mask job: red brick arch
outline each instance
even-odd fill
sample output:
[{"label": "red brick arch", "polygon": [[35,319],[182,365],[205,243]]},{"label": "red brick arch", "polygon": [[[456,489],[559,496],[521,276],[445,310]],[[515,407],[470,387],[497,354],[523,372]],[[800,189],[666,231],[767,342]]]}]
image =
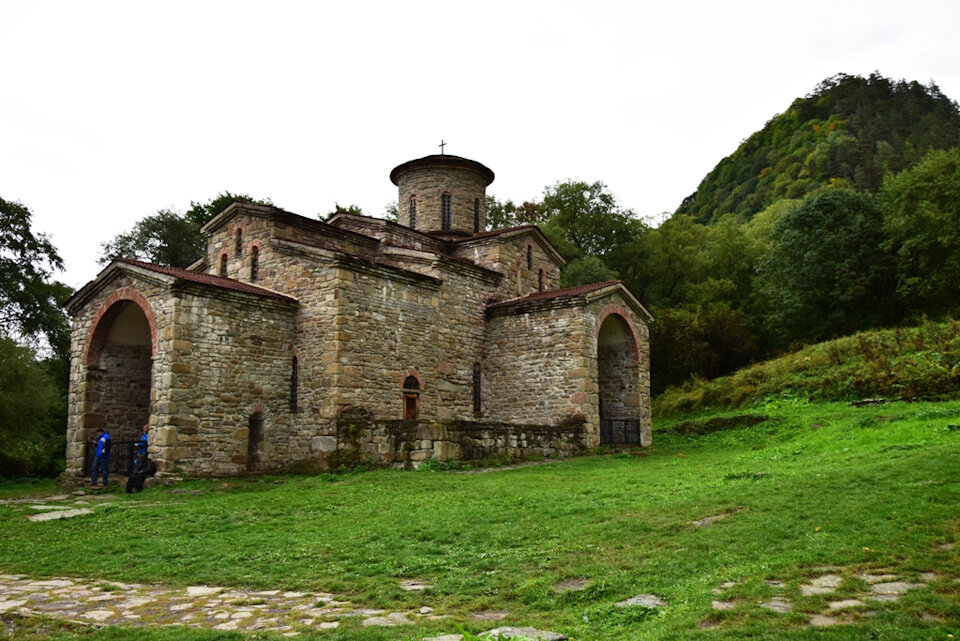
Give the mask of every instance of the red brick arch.
[{"label": "red brick arch", "polygon": [[112,292],[102,303],[93,317],[89,330],[83,353],[83,365],[90,365],[93,356],[98,358],[109,332],[108,323],[101,323],[106,315],[113,314],[111,310],[116,303],[126,300],[138,305],[146,317],[151,335],[151,355],[155,356],[158,351],[158,335],[155,315],[147,299],[138,291],[131,287],[123,287]]},{"label": "red brick arch", "polygon": [[419,372],[414,369],[408,369],[402,372],[401,371],[400,382],[400,386],[402,389],[403,384],[407,377],[414,377],[418,382],[420,391],[424,391],[424,386],[423,379]]},{"label": "red brick arch", "polygon": [[246,408],[246,414],[248,418],[254,415],[259,413],[265,419],[268,413],[268,407],[264,404],[260,402],[255,402]]},{"label": "red brick arch", "polygon": [[633,357],[639,364],[640,358],[640,351],[641,343],[639,334],[630,314],[626,308],[618,304],[612,303],[603,307],[597,317],[595,329],[595,340],[599,339],[599,332],[602,325],[605,320],[609,315],[614,314],[621,317],[626,323],[629,329],[633,339]]}]

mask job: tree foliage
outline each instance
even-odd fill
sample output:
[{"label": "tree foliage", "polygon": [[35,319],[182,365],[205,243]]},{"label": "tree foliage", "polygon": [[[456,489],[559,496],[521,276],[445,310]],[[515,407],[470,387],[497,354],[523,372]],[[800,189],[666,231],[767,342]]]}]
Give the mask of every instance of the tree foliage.
[{"label": "tree foliage", "polygon": [[110,241],[103,243],[101,255],[97,261],[101,264],[107,264],[120,257],[124,257],[168,266],[184,268],[203,256],[206,249],[206,240],[201,231],[202,226],[237,200],[266,205],[272,204],[269,200],[257,200],[245,195],[239,195],[223,192],[205,203],[191,202],[190,208],[184,212],[161,210],[138,221],[130,231],[119,234]]},{"label": "tree foliage", "polygon": [[7,477],[31,475],[52,476],[62,469],[65,444],[64,433],[66,418],[66,385],[59,384],[49,362],[40,361],[34,351],[7,337],[0,337],[0,474]]},{"label": "tree foliage", "polygon": [[759,131],[753,134],[730,156],[721,160],[679,207],[678,212],[692,215],[697,221],[711,221],[733,212],[748,218],[782,198],[800,198],[825,186],[847,186],[862,191],[877,192],[885,174],[911,167],[929,150],[950,148],[960,143],[960,113],[956,103],[945,96],[934,83],[924,86],[916,82],[893,81],[875,73],[866,78],[841,74],[823,81],[810,95],[798,99],[782,114],[775,116]]},{"label": "tree foliage", "polygon": [[530,224],[542,224],[546,219],[538,203],[524,201],[521,205],[516,205],[510,200],[502,202],[492,195],[488,195],[485,200],[486,210],[486,229],[495,230]]},{"label": "tree foliage", "polygon": [[761,295],[765,298],[768,327],[777,331],[781,341],[817,341],[873,326],[894,319],[894,301],[892,297],[893,264],[890,256],[881,249],[884,238],[880,212],[871,196],[843,188],[822,190],[811,195],[780,219],[774,227],[772,247],[760,263]]},{"label": "tree foliage", "polygon": [[888,236],[887,247],[895,257],[897,272],[897,292],[903,305],[914,314],[925,313],[937,314],[960,309],[960,149],[956,148],[947,151],[932,151],[918,166],[886,179],[880,195],[884,216],[884,227]]},{"label": "tree foliage", "polygon": [[72,292],[70,288],[52,279],[54,271],[64,267],[61,258],[48,238],[42,234],[34,234],[31,228],[31,214],[25,206],[0,198],[0,334],[32,340],[44,340],[56,353],[65,354],[69,343],[69,327],[61,305]]},{"label": "tree foliage", "polygon": [[[620,207],[615,198],[603,182],[566,181],[557,183],[546,189],[538,210],[546,221],[546,228],[553,232],[552,237],[562,238],[561,245],[574,248],[579,256],[587,254],[603,258],[632,241],[643,232],[643,222],[635,218],[632,211]],[[566,247],[558,247],[562,253]],[[577,257],[564,255],[568,259]]]}]

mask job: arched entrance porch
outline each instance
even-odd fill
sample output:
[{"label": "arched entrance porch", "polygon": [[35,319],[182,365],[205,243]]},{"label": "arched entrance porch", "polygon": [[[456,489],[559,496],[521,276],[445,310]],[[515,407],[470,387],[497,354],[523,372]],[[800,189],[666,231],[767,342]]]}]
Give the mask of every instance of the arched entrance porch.
[{"label": "arched entrance porch", "polygon": [[639,344],[635,331],[627,317],[617,312],[609,312],[600,319],[597,331],[597,365],[600,429],[600,443],[604,445],[632,444],[641,445],[640,426],[641,409]]},{"label": "arched entrance porch", "polygon": [[[151,411],[152,363],[156,340],[152,311],[141,295],[106,301],[96,316],[84,353],[85,375],[82,422],[87,441],[91,440],[99,427],[110,432],[113,443],[110,465],[111,471],[126,472],[132,462],[135,443],[142,432],[142,426],[149,422]],[[84,473],[89,469],[91,456],[88,452],[84,466]]]}]

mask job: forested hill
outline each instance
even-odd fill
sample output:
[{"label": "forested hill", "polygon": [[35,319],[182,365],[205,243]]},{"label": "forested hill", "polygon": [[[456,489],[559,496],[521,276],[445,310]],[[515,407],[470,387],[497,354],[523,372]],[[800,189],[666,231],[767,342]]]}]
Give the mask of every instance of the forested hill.
[{"label": "forested hill", "polygon": [[893,81],[875,73],[866,78],[841,74],[823,81],[812,94],[794,101],[787,111],[773,118],[759,131],[753,134],[731,155],[723,159],[702,181],[695,192],[682,202],[676,213],[692,215],[697,222],[709,223],[730,212],[749,218],[780,199],[801,197],[827,184],[848,186],[860,191],[873,192],[878,190],[885,174],[913,167],[931,149],[947,149],[960,144],[960,113],[956,102],[944,95],[934,83],[924,86],[915,81]]}]

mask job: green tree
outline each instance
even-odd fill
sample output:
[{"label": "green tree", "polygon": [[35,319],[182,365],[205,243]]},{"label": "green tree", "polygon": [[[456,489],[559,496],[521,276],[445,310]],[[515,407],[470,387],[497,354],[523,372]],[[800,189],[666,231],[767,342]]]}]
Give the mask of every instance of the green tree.
[{"label": "green tree", "polygon": [[696,222],[689,215],[675,215],[647,233],[643,239],[645,262],[637,291],[646,303],[660,308],[676,306],[690,301],[690,284],[704,280],[708,264],[707,256],[703,251],[710,233],[709,227]]},{"label": "green tree", "polygon": [[502,202],[492,195],[488,195],[485,200],[486,210],[486,229],[491,230],[503,229],[528,224],[541,224],[546,220],[539,203],[525,201],[518,206],[510,200]]},{"label": "green tree", "polygon": [[319,215],[319,219],[326,219],[336,214],[343,213],[359,215],[364,215],[362,210],[359,206],[351,204],[344,206],[335,201],[334,209],[329,212],[325,215]]},{"label": "green tree", "polygon": [[161,210],[138,221],[130,231],[119,234],[110,241],[103,243],[99,264],[107,264],[120,257],[124,257],[168,266],[185,268],[203,255],[206,249],[206,240],[201,231],[201,227],[231,204],[238,200],[265,205],[272,204],[269,200],[257,200],[244,195],[239,195],[223,192],[205,203],[191,202],[191,207],[185,212]]},{"label": "green tree", "polygon": [[781,347],[792,341],[817,341],[845,334],[893,320],[893,262],[890,255],[881,249],[884,237],[880,212],[871,196],[843,188],[832,189],[826,188],[811,195],[777,221],[772,233],[772,248],[759,264],[760,296],[765,309],[767,327],[776,333]]},{"label": "green tree", "polygon": [[69,327],[61,305],[72,292],[67,286],[52,280],[53,272],[63,268],[62,260],[46,235],[33,233],[31,226],[31,212],[22,204],[0,199],[0,335],[13,336],[28,340],[45,340],[55,353],[66,354],[69,342]]},{"label": "green tree", "polygon": [[910,314],[954,312],[960,307],[960,147],[945,151],[931,151],[917,166],[885,180],[880,196],[888,242],[886,246],[895,256],[897,272],[897,292],[901,302]]},{"label": "green tree", "polygon": [[64,431],[66,412],[65,385],[59,385],[55,377],[32,349],[25,347],[8,337],[0,337],[0,474],[9,477],[32,475],[52,476],[62,469],[65,444]]},{"label": "green tree", "polygon": [[587,255],[573,260],[566,264],[561,271],[560,287],[564,288],[618,279],[618,274],[611,269],[598,257]]},{"label": "green tree", "polygon": [[[581,181],[567,181],[554,184],[546,189],[539,210],[546,219],[546,227],[567,242],[561,245],[573,246],[580,253],[603,257],[615,251],[618,247],[629,243],[643,232],[645,225],[629,210],[621,207],[603,182],[588,183]],[[569,259],[577,256],[564,256]],[[558,246],[562,253],[563,248]]]},{"label": "green tree", "polygon": [[755,361],[761,355],[755,334],[749,328],[745,315],[721,302],[707,304],[685,305],[668,308],[652,308],[656,321],[650,325],[651,359],[651,378],[652,394],[658,394],[670,386],[681,384],[695,377],[712,378],[730,373]]}]

